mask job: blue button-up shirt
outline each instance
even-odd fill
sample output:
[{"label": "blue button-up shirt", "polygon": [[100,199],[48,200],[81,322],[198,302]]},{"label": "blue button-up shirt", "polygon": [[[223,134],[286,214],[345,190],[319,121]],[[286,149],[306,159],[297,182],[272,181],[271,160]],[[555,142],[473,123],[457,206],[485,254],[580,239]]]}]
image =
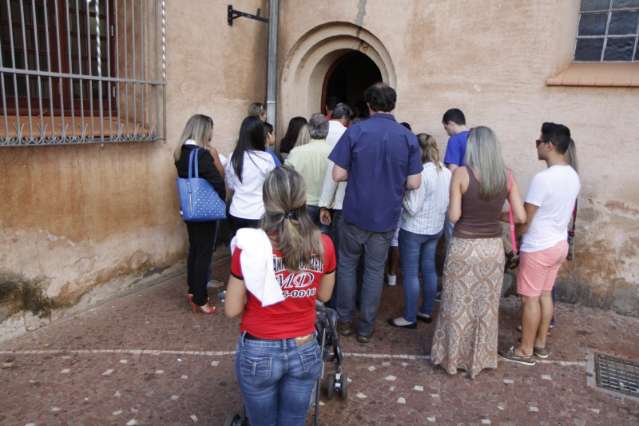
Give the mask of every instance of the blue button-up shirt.
[{"label": "blue button-up shirt", "polygon": [[348,182],[343,207],[343,217],[346,221],[370,232],[384,232],[396,229],[401,211],[401,207],[408,176],[418,174],[422,172],[421,153],[416,136],[406,128],[397,123],[392,114],[382,113],[375,113],[368,119],[357,123],[349,128],[339,140],[329,157],[334,163],[348,171]]}]

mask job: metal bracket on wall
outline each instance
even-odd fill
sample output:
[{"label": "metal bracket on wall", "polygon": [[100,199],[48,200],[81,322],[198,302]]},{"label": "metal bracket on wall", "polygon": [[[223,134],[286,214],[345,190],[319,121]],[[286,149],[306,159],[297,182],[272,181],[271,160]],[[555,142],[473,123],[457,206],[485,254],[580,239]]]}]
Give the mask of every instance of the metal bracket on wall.
[{"label": "metal bracket on wall", "polygon": [[239,11],[234,9],[232,5],[227,5],[227,22],[229,26],[233,26],[233,21],[238,18],[243,17],[267,23],[270,22],[268,18],[260,16],[261,9],[257,8],[257,12],[255,15]]}]

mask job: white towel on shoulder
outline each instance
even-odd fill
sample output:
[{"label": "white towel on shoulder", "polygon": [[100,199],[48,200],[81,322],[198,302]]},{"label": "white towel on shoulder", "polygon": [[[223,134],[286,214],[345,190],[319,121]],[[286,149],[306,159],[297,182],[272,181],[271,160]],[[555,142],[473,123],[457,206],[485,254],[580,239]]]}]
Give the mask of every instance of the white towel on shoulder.
[{"label": "white towel on shoulder", "polygon": [[246,288],[261,302],[263,307],[275,304],[285,300],[285,298],[275,276],[273,261],[273,251],[270,239],[262,229],[240,228],[231,242],[231,252],[234,252],[236,247],[242,250],[240,256],[240,263]]}]

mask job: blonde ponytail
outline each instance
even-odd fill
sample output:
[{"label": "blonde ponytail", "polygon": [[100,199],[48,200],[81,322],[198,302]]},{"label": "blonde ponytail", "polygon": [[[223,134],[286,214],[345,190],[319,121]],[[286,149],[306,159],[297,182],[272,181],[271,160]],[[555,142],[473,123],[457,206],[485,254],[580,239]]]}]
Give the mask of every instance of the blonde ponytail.
[{"label": "blonde ponytail", "polygon": [[278,250],[282,252],[284,265],[290,270],[296,271],[302,266],[309,263],[313,257],[317,256],[321,259],[323,255],[323,249],[320,231],[312,221],[306,209],[306,189],[302,177],[292,168],[284,165],[275,169],[268,174],[263,185],[263,197],[265,208],[265,214],[262,220],[262,227],[272,238]]}]

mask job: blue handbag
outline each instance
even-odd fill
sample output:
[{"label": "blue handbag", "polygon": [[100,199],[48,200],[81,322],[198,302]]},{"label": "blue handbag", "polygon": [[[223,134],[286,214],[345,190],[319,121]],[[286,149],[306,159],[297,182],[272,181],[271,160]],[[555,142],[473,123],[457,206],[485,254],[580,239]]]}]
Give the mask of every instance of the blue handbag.
[{"label": "blue handbag", "polygon": [[189,158],[188,173],[188,178],[182,178],[178,177],[176,181],[180,200],[180,213],[184,221],[200,222],[220,220],[226,218],[226,205],[209,182],[205,179],[199,177],[198,154],[200,149],[196,148],[191,151]]}]

